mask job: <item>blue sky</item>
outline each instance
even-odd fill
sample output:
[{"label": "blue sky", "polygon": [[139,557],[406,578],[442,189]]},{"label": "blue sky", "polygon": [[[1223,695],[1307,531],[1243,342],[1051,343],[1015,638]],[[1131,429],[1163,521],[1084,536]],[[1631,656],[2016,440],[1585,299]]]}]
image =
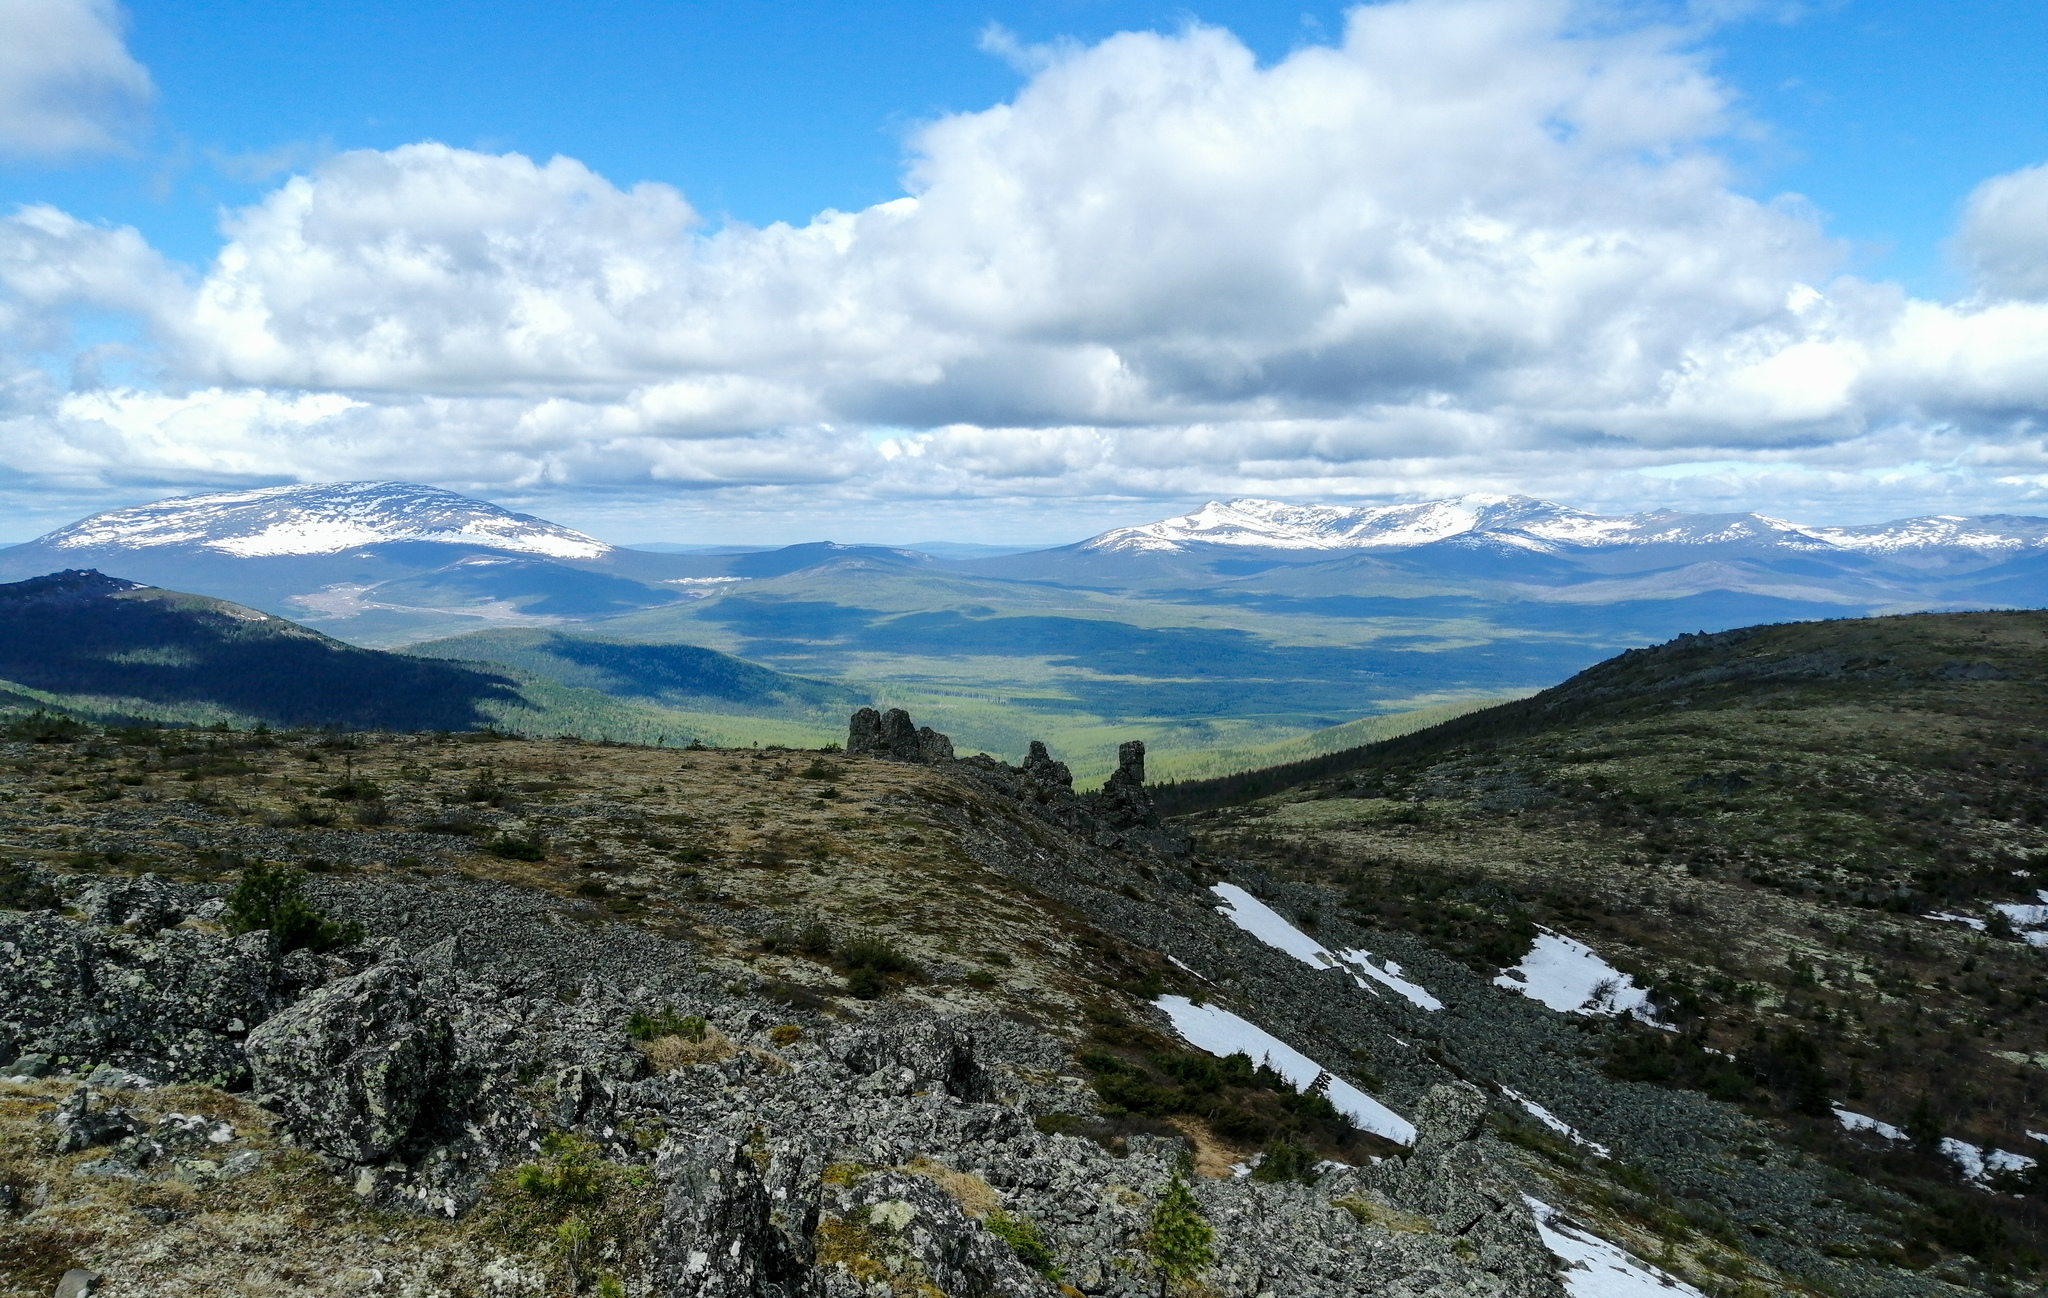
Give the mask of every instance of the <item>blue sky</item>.
[{"label": "blue sky", "polygon": [[[1345,6],[1149,3],[768,5],[648,3],[266,3],[130,3],[129,46],[160,87],[160,107],[136,154],[83,165],[17,165],[0,172],[0,199],[53,202],[75,213],[138,225],[167,253],[199,265],[218,249],[218,208],[250,202],[280,176],[332,151],[432,140],[480,150],[573,155],[620,184],[653,179],[678,186],[702,211],[753,223],[804,221],[825,208],[856,209],[900,195],[905,132],[940,113],[984,108],[1013,94],[1022,77],[980,40],[993,23],[1028,43],[1093,42],[1123,30],[1173,31],[1192,20],[1227,27],[1266,60],[1341,36]],[[1761,138],[1730,142],[1744,189],[1759,196],[1796,191],[1827,216],[1829,231],[1854,243],[1856,269],[1934,296],[1960,288],[1943,248],[1964,197],[1982,178],[2048,159],[2048,6],[2023,0],[1964,0],[1940,7],[1917,0],[1770,5],[1713,29],[1702,42],[1754,117]]]},{"label": "blue sky", "polygon": [[[0,0],[0,8],[117,26],[135,72],[52,35],[47,65],[73,58],[102,93],[69,94],[87,144],[41,148],[23,125],[0,167],[0,205],[50,213],[21,226],[0,353],[21,368],[0,449],[0,493],[23,519],[208,486],[339,476],[419,476],[632,535],[800,540],[819,510],[894,501],[911,533],[1055,539],[1221,494],[1359,499],[1521,488],[1595,507],[1766,507],[1824,522],[1868,513],[2027,508],[2048,482],[2036,385],[2032,226],[2048,149],[2048,6],[1999,0],[1678,6],[1424,0],[1374,7],[1099,3],[840,6],[208,3]],[[1456,263],[1473,218],[1518,248],[1529,276],[1417,280],[1414,265]],[[952,301],[913,279],[953,250],[982,267],[1043,244],[1053,252]],[[406,270],[359,254],[394,241],[431,245],[450,276],[425,307],[386,291]],[[535,297],[556,293],[544,315],[582,330],[516,355],[441,347],[452,329],[523,337]],[[690,310],[584,319],[624,265]],[[866,294],[846,327],[802,349],[775,335],[776,313]],[[1263,204],[1252,185],[1299,190],[1298,210],[1391,212],[1340,237]],[[1150,257],[1149,230],[1170,228],[1186,259],[1123,283],[1089,256]],[[1547,131],[1558,153],[1503,181],[1488,141]],[[1234,139],[1220,176],[1187,131],[1189,86]],[[1340,281],[1355,300],[1394,303],[1366,333],[1309,302]],[[832,266],[815,265],[825,209],[864,214]],[[1303,141],[1325,127],[1317,95],[1349,113],[1327,168]],[[1188,164],[1150,187],[1131,181],[1157,151],[1186,147]],[[796,241],[718,239],[725,223],[794,226]],[[1379,130],[1446,133],[1439,153],[1371,140]],[[1245,209],[1200,227],[1160,196]],[[1115,223],[1069,220],[1080,194],[1127,208]],[[462,262],[514,245],[518,266],[465,277]],[[1323,241],[1297,264],[1269,260],[1266,239]],[[1441,56],[1394,112],[1371,99]],[[1299,274],[1301,282],[1253,310],[1236,295]],[[1902,380],[1899,351],[1949,358]],[[914,170],[915,230],[892,208]],[[1639,265],[1584,251],[1593,244],[1641,249]],[[1298,168],[1265,167],[1258,129]],[[569,159],[575,175],[495,161]],[[225,245],[254,269],[208,271]],[[332,250],[347,273],[299,276]],[[1989,341],[2005,370],[1965,366]],[[1504,324],[1556,309],[1554,330]],[[1439,193],[1402,211],[1420,174]],[[1621,304],[1611,284],[1657,283]],[[1507,89],[1468,104],[1472,81]]]}]

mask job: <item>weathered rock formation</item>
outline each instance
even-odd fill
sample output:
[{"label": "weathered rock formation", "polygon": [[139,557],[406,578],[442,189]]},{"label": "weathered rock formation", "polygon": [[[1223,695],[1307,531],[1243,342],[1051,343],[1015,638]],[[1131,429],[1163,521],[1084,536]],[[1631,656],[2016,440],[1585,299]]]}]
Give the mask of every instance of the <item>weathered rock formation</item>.
[{"label": "weathered rock formation", "polygon": [[855,711],[850,720],[846,750],[849,754],[922,764],[954,761],[954,752],[949,738],[929,727],[917,727],[906,710],[895,708],[882,713],[868,706]]}]

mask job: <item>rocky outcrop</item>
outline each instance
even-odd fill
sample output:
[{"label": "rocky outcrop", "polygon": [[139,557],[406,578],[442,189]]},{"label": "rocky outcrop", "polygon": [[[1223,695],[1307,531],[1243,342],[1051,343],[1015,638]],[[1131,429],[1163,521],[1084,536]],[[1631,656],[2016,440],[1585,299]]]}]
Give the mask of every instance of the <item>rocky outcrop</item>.
[{"label": "rocky outcrop", "polygon": [[247,1052],[259,1096],[280,1112],[293,1132],[318,1149],[357,1164],[382,1158],[411,1133],[432,1090],[448,1067],[452,1043],[447,1017],[421,995],[418,974],[409,964],[395,959],[327,986],[262,1025],[248,1037]]},{"label": "rocky outcrop", "polygon": [[1478,1144],[1488,1107],[1485,1094],[1463,1082],[1432,1087],[1414,1112],[1417,1140],[1409,1155],[1336,1177],[1329,1188],[1343,1198],[1348,1189],[1352,1208],[1365,1221],[1380,1213],[1416,1246],[1434,1240],[1449,1245],[1459,1261],[1456,1293],[1500,1295],[1504,1298],[1563,1298],[1552,1260],[1545,1250],[1526,1202]]},{"label": "rocky outcrop", "polygon": [[1157,829],[1160,821],[1152,800],[1144,788],[1146,747],[1140,739],[1120,744],[1118,768],[1108,779],[1094,801],[1093,810],[1099,823],[1108,830]]},{"label": "rocky outcrop", "polygon": [[0,1010],[0,1059],[34,1052],[65,1066],[79,1062],[110,1064],[154,1080],[240,1085],[249,1077],[240,1042],[248,1031],[327,976],[321,962],[303,950],[279,958],[262,932],[234,939],[184,928],[153,929],[184,903],[151,886],[124,881],[87,889],[81,908],[127,925],[133,930],[78,924],[48,913],[0,914]]},{"label": "rocky outcrop", "polygon": [[827,1045],[828,1052],[853,1074],[874,1079],[905,1094],[939,1091],[963,1100],[986,1101],[992,1096],[992,1080],[977,1058],[972,1035],[944,1021],[921,1021],[884,1028],[860,1028],[837,1034]]},{"label": "rocky outcrop", "polygon": [[888,1171],[865,1177],[832,1193],[820,1223],[820,1292],[828,1298],[866,1298],[879,1282],[893,1291],[934,1289],[948,1296],[1000,1295],[1009,1298],[1057,1294],[1054,1283],[1023,1264],[1010,1246],[972,1218],[932,1180],[908,1173]]},{"label": "rocky outcrop", "polygon": [[855,711],[850,720],[846,751],[851,755],[922,764],[949,762],[955,757],[950,738],[928,727],[917,727],[905,709],[891,709],[881,713],[869,706]]}]

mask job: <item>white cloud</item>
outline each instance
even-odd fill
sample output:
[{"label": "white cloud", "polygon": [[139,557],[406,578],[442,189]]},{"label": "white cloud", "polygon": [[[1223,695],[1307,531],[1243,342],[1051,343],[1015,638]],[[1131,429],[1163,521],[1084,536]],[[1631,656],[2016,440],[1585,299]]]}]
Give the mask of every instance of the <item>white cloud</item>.
[{"label": "white cloud", "polygon": [[[622,189],[574,160],[489,155],[430,144],[336,155],[227,219],[222,253],[196,282],[177,276],[135,236],[34,208],[0,227],[0,330],[46,350],[78,305],[131,312],[152,329],[168,394],[129,388],[16,407],[4,461],[20,473],[197,475],[406,476],[489,488],[810,492],[809,498],[1424,494],[1486,486],[1593,498],[1617,481],[1665,493],[1743,488],[1873,499],[1856,457],[1895,453],[2022,494],[2045,467],[2027,447],[2048,401],[2048,304],[2039,302],[2041,169],[1988,182],[1972,197],[1957,245],[1980,275],[1977,298],[1943,305],[1837,276],[1841,253],[1799,201],[1760,202],[1735,192],[1712,144],[1740,123],[1683,31],[1595,24],[1554,0],[1402,0],[1355,10],[1341,47],[1307,47],[1264,67],[1230,34],[1208,27],[1030,50],[1031,78],[1009,104],[935,120],[914,139],[904,199],[795,226],[707,228],[680,193],[657,183]],[[1794,468],[1644,479],[1636,468],[1737,457]]]},{"label": "white cloud", "polygon": [[0,0],[0,133],[0,155],[51,157],[118,148],[153,98],[154,89],[147,71],[131,57],[123,41],[120,10],[111,0]]},{"label": "white cloud", "polygon": [[1987,297],[2036,301],[2048,300],[2048,162],[1994,178],[1978,186],[1967,201],[1956,242],[1958,250],[1973,272],[1980,288]]}]

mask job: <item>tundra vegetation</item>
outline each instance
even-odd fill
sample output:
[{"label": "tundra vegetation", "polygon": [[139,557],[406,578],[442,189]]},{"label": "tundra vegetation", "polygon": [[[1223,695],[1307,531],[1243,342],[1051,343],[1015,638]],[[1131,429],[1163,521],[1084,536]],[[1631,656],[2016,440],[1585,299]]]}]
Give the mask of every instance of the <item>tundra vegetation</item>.
[{"label": "tundra vegetation", "polygon": [[[0,1294],[47,1294],[71,1265],[141,1293],[346,1293],[385,1283],[425,1294],[704,1293],[688,1259],[715,1256],[721,1292],[760,1293],[797,1281],[870,1293],[1309,1294],[1317,1274],[1421,1293],[1556,1298],[1558,1282],[1522,1194],[1707,1295],[2021,1293],[2040,1283],[2044,1186],[2020,1163],[1968,1178],[1945,1142],[2034,1154],[2048,1018],[2029,916],[1990,909],[2046,886],[2039,754],[2048,617],[1951,615],[1701,636],[1618,660],[1538,697],[1267,779],[1169,787],[1162,824],[1132,775],[1091,803],[1056,760],[894,759],[830,749],[666,749],[509,735],[91,726],[23,710],[0,745],[0,921],[8,936],[0,1117]],[[1589,943],[1642,987],[1663,1024],[1549,1010],[1492,983],[1546,928]],[[1285,952],[1219,916],[1213,884],[1243,887],[1328,952],[1361,952],[1440,999],[1438,1010]],[[1160,1007],[1254,1023],[1314,1061],[1306,1076],[1252,1046],[1197,1049]],[[85,952],[107,1000],[59,1006],[57,951]],[[1412,1138],[1360,1126],[1359,1094],[1413,1120]],[[1835,1105],[1900,1128],[1898,1141],[1844,1129]]]}]

